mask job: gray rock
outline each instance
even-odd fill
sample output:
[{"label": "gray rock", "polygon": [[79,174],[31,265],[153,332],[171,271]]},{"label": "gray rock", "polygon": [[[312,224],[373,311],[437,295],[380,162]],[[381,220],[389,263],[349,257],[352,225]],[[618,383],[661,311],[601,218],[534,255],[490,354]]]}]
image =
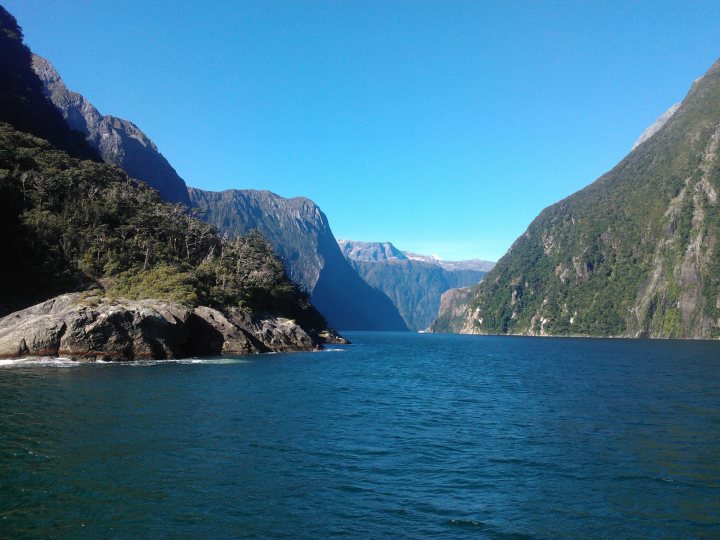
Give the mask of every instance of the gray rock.
[{"label": "gray rock", "polygon": [[181,306],[153,300],[133,301],[122,300],[108,301],[94,296],[86,298],[81,292],[57,297],[0,319],[0,358],[13,358],[27,356],[60,356],[81,360],[113,360],[160,359],[182,357],[187,340],[185,326],[190,315],[190,311]]},{"label": "gray rock", "polygon": [[0,358],[14,358],[34,356],[47,357],[63,357],[85,361],[104,360],[127,361],[147,359],[167,359],[220,354],[244,354],[268,352],[307,351],[320,349],[323,343],[348,343],[342,338],[330,331],[313,337],[290,319],[275,317],[261,317],[237,311],[226,314],[207,307],[199,307],[192,310],[181,305],[155,300],[142,300],[110,299],[86,293],[73,293],[62,295],[0,319]]},{"label": "gray rock", "polygon": [[632,146],[632,151],[654,135],[668,122],[679,108],[681,104],[680,103],[676,103],[655,120],[655,122],[646,129],[638,138]]},{"label": "gray rock", "polygon": [[82,95],[68,89],[58,73],[48,60],[33,54],[33,68],[43,84],[46,94],[65,119],[70,128],[84,134],[88,143],[97,150],[105,161],[121,168],[131,177],[144,182],[158,191],[163,199],[169,202],[189,205],[187,189],[184,181],[143,131],[130,121],[107,115],[103,115]]}]

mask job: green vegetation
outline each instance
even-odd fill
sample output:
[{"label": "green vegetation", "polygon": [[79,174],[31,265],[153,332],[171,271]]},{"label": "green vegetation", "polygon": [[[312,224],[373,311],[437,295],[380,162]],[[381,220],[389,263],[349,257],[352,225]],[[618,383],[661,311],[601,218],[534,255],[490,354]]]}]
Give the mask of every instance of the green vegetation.
[{"label": "green vegetation", "polygon": [[284,267],[258,232],[232,240],[218,234],[215,228],[190,215],[185,207],[162,202],[156,192],[136,182],[115,166],[76,159],[52,147],[48,142],[16,130],[8,124],[0,124],[0,250],[0,297],[5,311],[26,305],[61,292],[85,287],[102,286],[110,293],[131,298],[159,298],[192,306],[200,304],[221,309],[236,308],[284,315],[316,328],[325,327],[323,318],[285,275]]},{"label": "green vegetation", "polygon": [[542,333],[558,335],[632,335],[666,337],[713,337],[718,335],[720,291],[720,210],[716,196],[720,191],[720,161],[718,147],[720,116],[720,65],[716,64],[704,77],[695,83],[679,110],[659,132],[626,157],[614,169],[583,190],[544,210],[476,289],[465,317],[478,310],[478,316],[472,318],[476,331],[486,333]]}]

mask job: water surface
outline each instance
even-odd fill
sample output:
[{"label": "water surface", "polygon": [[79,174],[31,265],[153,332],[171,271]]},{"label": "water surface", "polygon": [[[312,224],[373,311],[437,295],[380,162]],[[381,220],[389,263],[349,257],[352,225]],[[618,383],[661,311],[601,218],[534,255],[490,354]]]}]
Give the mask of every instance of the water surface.
[{"label": "water surface", "polygon": [[720,342],[553,339],[377,333],[348,333],[354,343],[328,352],[150,363],[138,365],[4,362],[0,369],[0,537],[200,537],[513,538],[720,537]]}]

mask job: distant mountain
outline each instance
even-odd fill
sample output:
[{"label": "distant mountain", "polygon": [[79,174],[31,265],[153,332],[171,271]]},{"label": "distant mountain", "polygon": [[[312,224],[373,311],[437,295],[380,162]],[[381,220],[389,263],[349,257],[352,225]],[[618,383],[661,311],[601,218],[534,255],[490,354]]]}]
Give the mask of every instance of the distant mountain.
[{"label": "distant mountain", "polygon": [[476,259],[471,259],[459,261],[447,261],[432,255],[422,255],[409,252],[404,252],[408,259],[426,262],[438,265],[448,271],[470,270],[474,271],[487,272],[493,268],[496,263],[491,261]]},{"label": "distant mountain", "polygon": [[717,202],[720,189],[720,60],[694,84],[680,106],[661,117],[660,126],[613,169],[582,190],[542,211],[473,293],[462,312],[434,325],[434,330],[480,333],[696,338],[720,337],[720,209]]},{"label": "distant mountain", "polygon": [[367,242],[351,240],[339,239],[338,244],[346,257],[351,260],[365,262],[375,262],[391,260],[413,260],[425,262],[439,266],[447,270],[472,270],[486,272],[494,267],[496,262],[476,259],[471,259],[460,261],[446,261],[434,255],[422,255],[406,251],[401,251],[389,242]]},{"label": "distant mountain", "polygon": [[245,235],[252,230],[259,230],[268,240],[285,263],[291,278],[310,294],[311,301],[328,320],[331,326],[345,330],[407,330],[405,323],[388,297],[366,284],[343,256],[333,235],[325,215],[311,200],[304,198],[284,198],[268,191],[236,190],[213,192],[189,188],[191,204],[201,210],[203,218],[231,236]]},{"label": "distant mountain", "polygon": [[476,260],[462,261],[443,261],[436,257],[415,254],[401,251],[389,242],[363,242],[339,239],[338,243],[343,253],[364,280],[373,287],[383,292],[392,300],[409,328],[413,330],[424,330],[431,324],[437,315],[441,296],[448,289],[477,284],[492,266],[493,262]]},{"label": "distant mountain", "polygon": [[338,239],[337,242],[344,256],[352,261],[375,262],[393,260],[408,260],[408,257],[389,242],[366,242]]},{"label": "distant mountain", "polygon": [[113,116],[103,115],[87,100],[81,95],[68,89],[58,73],[48,60],[33,54],[32,61],[33,69],[44,85],[43,91],[62,114],[66,122],[72,129],[82,133],[90,145],[98,150],[103,160],[121,168],[131,177],[144,182],[158,191],[165,201],[190,205],[185,183],[149,138],[133,123]]},{"label": "distant mountain", "polygon": [[442,294],[439,307],[436,318],[430,327],[430,331],[437,332],[441,329],[447,333],[460,333],[463,328],[463,317],[469,303],[473,299],[474,286],[466,286],[468,287],[450,289]]}]

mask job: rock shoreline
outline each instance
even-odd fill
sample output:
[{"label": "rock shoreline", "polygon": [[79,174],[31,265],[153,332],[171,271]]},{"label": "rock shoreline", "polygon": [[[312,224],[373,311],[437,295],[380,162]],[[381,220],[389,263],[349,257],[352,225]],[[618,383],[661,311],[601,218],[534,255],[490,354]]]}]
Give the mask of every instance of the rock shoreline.
[{"label": "rock shoreline", "polygon": [[0,319],[0,359],[28,357],[63,357],[79,361],[126,361],[156,359],[170,359],[225,354],[249,354],[271,352],[317,351],[325,344],[348,342],[335,332],[325,329],[318,331],[304,329],[293,320],[269,315],[252,314],[237,310],[224,313],[209,307],[188,308],[182,305],[158,300],[138,300],[116,299],[85,293],[72,293],[62,295],[4,317]]}]

